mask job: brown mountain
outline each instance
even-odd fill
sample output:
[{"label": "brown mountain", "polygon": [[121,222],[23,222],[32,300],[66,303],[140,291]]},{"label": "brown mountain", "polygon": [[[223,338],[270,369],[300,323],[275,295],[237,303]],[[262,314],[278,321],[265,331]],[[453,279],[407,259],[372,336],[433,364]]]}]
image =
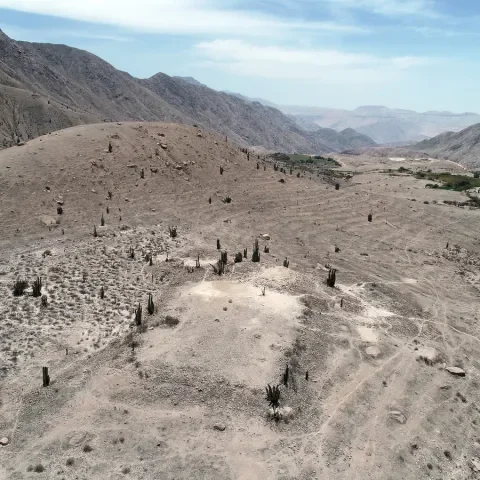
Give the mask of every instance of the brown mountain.
[{"label": "brown mountain", "polygon": [[137,79],[125,72],[120,71],[93,54],[63,45],[29,43],[12,40],[0,30],[0,146],[5,147],[55,130],[80,124],[107,121],[165,121],[199,125],[216,131],[243,145],[260,146],[270,149],[308,153],[340,151],[358,146],[371,146],[375,144],[369,137],[350,132],[338,133],[330,129],[320,129],[315,132],[307,132],[298,126],[295,121],[276,109],[262,105],[258,102],[249,102],[229,94],[213,90],[189,78],[173,77],[160,73],[148,79]]},{"label": "brown mountain", "polygon": [[478,123],[458,132],[445,132],[431,139],[422,141],[414,146],[415,149],[426,152],[436,157],[448,159],[469,167],[480,167],[480,123]]}]

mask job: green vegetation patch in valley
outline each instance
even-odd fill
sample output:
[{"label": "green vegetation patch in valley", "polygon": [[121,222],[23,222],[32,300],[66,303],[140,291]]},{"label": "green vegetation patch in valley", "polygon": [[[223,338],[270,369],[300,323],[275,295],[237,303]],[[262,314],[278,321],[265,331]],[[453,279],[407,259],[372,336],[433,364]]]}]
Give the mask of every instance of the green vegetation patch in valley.
[{"label": "green vegetation patch in valley", "polygon": [[341,166],[341,164],[332,157],[325,157],[318,155],[313,156],[304,154],[292,154],[276,153],[270,156],[276,161],[281,161],[291,165],[308,165],[316,167],[327,167],[332,168]]},{"label": "green vegetation patch in valley", "polygon": [[465,175],[457,175],[445,172],[440,173],[424,172],[418,172],[415,176],[420,179],[425,179],[425,180],[441,182],[443,185],[433,184],[427,184],[426,188],[438,188],[459,191],[463,191],[480,187],[480,179]]}]

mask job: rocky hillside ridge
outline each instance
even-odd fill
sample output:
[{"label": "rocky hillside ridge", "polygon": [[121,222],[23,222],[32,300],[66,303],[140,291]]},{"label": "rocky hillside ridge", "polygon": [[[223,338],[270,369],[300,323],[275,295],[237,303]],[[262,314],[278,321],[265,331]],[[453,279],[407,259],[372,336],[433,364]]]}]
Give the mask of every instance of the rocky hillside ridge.
[{"label": "rocky hillside ridge", "polygon": [[436,157],[443,158],[457,162],[464,166],[473,167],[480,167],[480,122],[467,128],[459,132],[446,132],[428,140],[417,143],[413,148],[424,151]]},{"label": "rocky hillside ridge", "polygon": [[327,153],[352,148],[359,142],[366,146],[376,145],[369,137],[320,130],[312,134],[299,127],[296,122],[275,108],[267,107],[257,102],[250,103],[231,95],[213,90],[187,78],[173,77],[160,73],[148,79],[138,79],[125,72],[120,71],[100,58],[88,52],[62,45],[31,43],[12,40],[0,31],[0,130],[0,146],[6,147],[59,129],[85,123],[93,123],[105,121],[164,121],[198,125],[215,131],[244,146],[261,146],[268,149],[305,153]]}]

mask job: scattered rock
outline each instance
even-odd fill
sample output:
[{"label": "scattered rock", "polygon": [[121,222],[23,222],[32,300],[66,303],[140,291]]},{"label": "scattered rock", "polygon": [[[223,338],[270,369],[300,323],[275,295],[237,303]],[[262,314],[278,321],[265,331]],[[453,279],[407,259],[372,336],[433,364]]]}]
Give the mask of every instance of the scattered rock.
[{"label": "scattered rock", "polygon": [[44,226],[51,227],[57,226],[57,219],[51,216],[47,215],[41,215],[39,218],[40,221]]},{"label": "scattered rock", "polygon": [[137,166],[137,164],[129,164],[128,163],[127,168],[136,168]]},{"label": "scattered rock", "polygon": [[165,150],[168,148],[167,145],[162,143],[161,145],[160,143],[160,147]]},{"label": "scattered rock", "polygon": [[0,444],[1,446],[5,446],[9,444],[9,439],[7,437],[4,437],[0,438]]},{"label": "scattered rock", "polygon": [[224,424],[218,423],[213,426],[214,431],[215,430],[220,431],[225,431],[226,427]]},{"label": "scattered rock", "polygon": [[373,358],[377,358],[380,354],[381,353],[380,349],[376,346],[368,346],[365,351],[367,355],[368,355]]},{"label": "scattered rock", "polygon": [[480,459],[476,458],[472,458],[470,462],[470,466],[473,471],[476,472],[480,472]]},{"label": "scattered rock", "polygon": [[262,234],[260,235],[262,239],[266,240],[270,240],[271,239],[270,235],[266,234]]},{"label": "scattered rock", "polygon": [[401,424],[405,424],[407,420],[406,416],[400,411],[398,410],[393,410],[389,412],[390,419],[391,418],[395,420],[399,423]]},{"label": "scattered rock", "polygon": [[447,371],[453,375],[463,377],[465,377],[466,373],[464,370],[458,367],[450,366],[449,366],[445,368]]}]

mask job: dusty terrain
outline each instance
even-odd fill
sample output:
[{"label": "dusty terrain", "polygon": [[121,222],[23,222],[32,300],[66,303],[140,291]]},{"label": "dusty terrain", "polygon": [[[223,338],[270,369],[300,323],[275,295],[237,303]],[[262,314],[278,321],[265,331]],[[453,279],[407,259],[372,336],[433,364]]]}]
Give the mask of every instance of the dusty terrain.
[{"label": "dusty terrain", "polygon": [[[80,125],[0,152],[0,368],[0,440],[0,478],[11,479],[299,479],[409,479],[478,479],[480,468],[479,330],[480,211],[443,204],[443,200],[466,200],[461,193],[423,188],[426,182],[387,171],[403,165],[415,169],[463,171],[462,167],[447,161],[408,159],[402,162],[367,156],[336,156],[351,177],[332,180],[315,172],[282,173],[266,162],[207,131],[173,124],[125,124]],[[280,406],[292,408],[291,414],[277,422],[269,418],[264,386],[280,384],[287,364],[291,375],[288,387],[281,385]],[[29,294],[14,298],[11,287],[17,277],[31,281],[41,275],[48,306]],[[228,253],[229,264],[225,276],[214,275],[211,265],[218,259],[217,238]],[[327,264],[337,269],[336,288],[326,287]],[[261,263],[251,263],[253,242],[260,238]],[[140,302],[143,307],[143,327],[135,327],[134,311]],[[248,259],[233,265],[234,254],[248,248]],[[42,366],[49,366],[50,386],[42,387]],[[155,314],[147,314],[147,294],[153,294]],[[450,374],[449,367],[461,367],[465,377]],[[170,239],[168,226],[178,226],[178,236]]]}]

